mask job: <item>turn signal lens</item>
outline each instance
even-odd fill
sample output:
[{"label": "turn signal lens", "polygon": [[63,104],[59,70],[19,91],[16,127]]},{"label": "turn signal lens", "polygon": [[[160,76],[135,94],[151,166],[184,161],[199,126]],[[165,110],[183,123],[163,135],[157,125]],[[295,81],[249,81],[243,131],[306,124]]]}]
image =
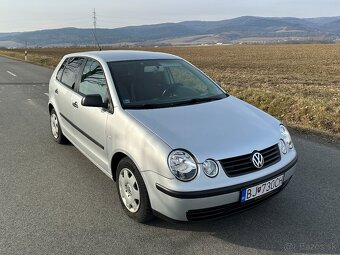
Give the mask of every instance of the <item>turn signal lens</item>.
[{"label": "turn signal lens", "polygon": [[285,154],[287,153],[287,150],[286,143],[281,139],[279,143],[279,146],[282,153]]},{"label": "turn signal lens", "polygon": [[203,171],[207,176],[212,178],[217,176],[218,172],[219,172],[219,168],[217,164],[214,160],[208,159],[203,162]]}]

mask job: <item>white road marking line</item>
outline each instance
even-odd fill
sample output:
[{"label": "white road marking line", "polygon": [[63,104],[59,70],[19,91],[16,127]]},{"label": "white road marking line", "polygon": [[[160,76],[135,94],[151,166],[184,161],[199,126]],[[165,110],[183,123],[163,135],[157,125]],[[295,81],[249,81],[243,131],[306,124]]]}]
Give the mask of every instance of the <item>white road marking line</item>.
[{"label": "white road marking line", "polygon": [[15,77],[17,76],[17,75],[9,71],[6,71],[7,73]]},{"label": "white road marking line", "polygon": [[49,94],[48,93],[44,93],[45,95],[49,97]]}]

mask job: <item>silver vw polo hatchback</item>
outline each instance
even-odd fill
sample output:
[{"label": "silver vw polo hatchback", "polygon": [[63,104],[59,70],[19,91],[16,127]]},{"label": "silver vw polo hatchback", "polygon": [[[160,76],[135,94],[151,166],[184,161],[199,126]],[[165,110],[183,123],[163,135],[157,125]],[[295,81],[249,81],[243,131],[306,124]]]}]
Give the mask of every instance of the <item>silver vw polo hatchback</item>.
[{"label": "silver vw polo hatchback", "polygon": [[141,223],[149,220],[155,215],[168,219],[183,221],[196,221],[217,218],[255,206],[282,190],[288,183],[295,172],[297,156],[291,137],[285,126],[273,117],[245,102],[225,93],[223,89],[193,65],[179,57],[169,54],[139,51],[103,51],[71,54],[64,57],[55,70],[51,78],[49,88],[49,106],[51,130],[54,140],[59,143],[69,141],[107,175],[115,181],[120,201],[127,215]]}]

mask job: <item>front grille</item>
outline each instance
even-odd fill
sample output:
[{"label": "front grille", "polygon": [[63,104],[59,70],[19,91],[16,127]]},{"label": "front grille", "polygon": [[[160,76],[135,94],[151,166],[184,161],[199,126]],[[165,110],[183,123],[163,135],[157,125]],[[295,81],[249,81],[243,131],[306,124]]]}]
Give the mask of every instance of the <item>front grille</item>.
[{"label": "front grille", "polygon": [[287,185],[290,180],[289,178],[288,180],[284,182],[282,186],[275,190],[263,196],[257,198],[248,202],[244,203],[237,202],[225,205],[208,208],[203,209],[189,210],[186,214],[188,221],[200,221],[216,219],[235,214],[236,213],[241,212],[254,207],[258,205],[277,194]]},{"label": "front grille", "polygon": [[252,157],[252,153],[244,155],[226,159],[220,160],[220,162],[224,170],[227,175],[232,177],[242,175],[263,169],[280,161],[281,157],[280,152],[278,145],[279,144],[277,144],[267,148],[260,151],[259,152],[263,155],[264,159],[264,164],[262,168],[256,168],[253,163],[251,157]]}]

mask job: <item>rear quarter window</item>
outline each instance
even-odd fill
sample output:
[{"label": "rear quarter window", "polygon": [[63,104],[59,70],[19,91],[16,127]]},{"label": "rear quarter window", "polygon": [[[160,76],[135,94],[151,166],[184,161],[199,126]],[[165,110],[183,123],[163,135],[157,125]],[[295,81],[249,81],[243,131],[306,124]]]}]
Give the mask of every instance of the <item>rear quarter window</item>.
[{"label": "rear quarter window", "polygon": [[69,59],[66,59],[61,66],[57,73],[56,78],[58,81],[61,81],[64,69],[65,66],[68,60]]}]

